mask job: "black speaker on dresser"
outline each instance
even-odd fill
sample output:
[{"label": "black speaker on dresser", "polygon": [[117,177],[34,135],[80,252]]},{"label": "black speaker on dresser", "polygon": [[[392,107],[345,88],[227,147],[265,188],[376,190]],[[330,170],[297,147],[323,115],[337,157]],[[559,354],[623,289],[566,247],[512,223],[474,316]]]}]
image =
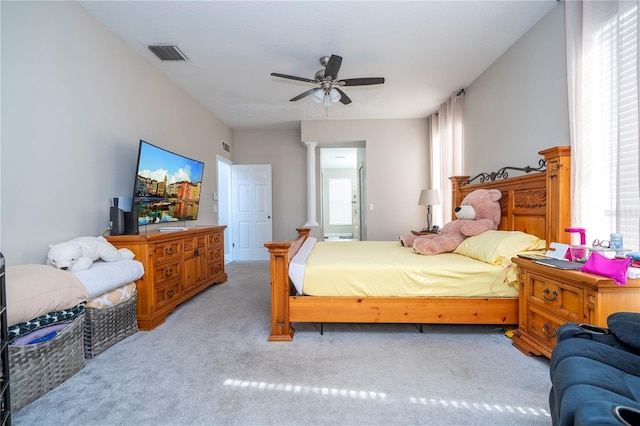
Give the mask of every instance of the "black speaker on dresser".
[{"label": "black speaker on dresser", "polygon": [[132,204],[132,197],[114,197],[112,206],[110,209],[110,216],[111,230],[110,235],[135,235],[139,234],[137,216]]},{"label": "black speaker on dresser", "polygon": [[125,235],[139,235],[138,220],[137,215],[135,211],[125,211],[124,213]]}]

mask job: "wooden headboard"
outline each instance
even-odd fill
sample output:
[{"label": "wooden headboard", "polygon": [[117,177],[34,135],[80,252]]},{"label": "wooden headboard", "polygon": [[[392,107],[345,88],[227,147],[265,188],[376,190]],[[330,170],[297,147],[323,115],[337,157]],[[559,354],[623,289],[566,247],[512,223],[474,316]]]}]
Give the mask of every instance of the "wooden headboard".
[{"label": "wooden headboard", "polygon": [[457,206],[467,194],[477,189],[499,189],[502,193],[501,203],[502,217],[499,229],[505,230],[518,230],[535,235],[546,240],[547,245],[551,242],[560,242],[570,244],[571,235],[564,230],[571,225],[571,209],[570,180],[571,152],[569,146],[561,146],[543,150],[538,153],[544,157],[546,171],[532,173],[510,178],[491,180],[496,177],[495,173],[490,175],[490,179],[480,183],[468,183],[470,176],[455,176],[450,178],[453,186],[453,207]]}]

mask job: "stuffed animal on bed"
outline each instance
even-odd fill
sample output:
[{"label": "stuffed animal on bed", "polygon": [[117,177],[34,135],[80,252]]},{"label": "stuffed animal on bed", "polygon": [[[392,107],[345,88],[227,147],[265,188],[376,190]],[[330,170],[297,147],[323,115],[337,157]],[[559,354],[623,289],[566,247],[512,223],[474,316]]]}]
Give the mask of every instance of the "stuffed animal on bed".
[{"label": "stuffed animal on bed", "polygon": [[49,246],[47,264],[63,270],[74,272],[85,270],[90,268],[94,261],[101,259],[108,262],[134,258],[134,253],[126,248],[117,249],[103,237],[80,237],[75,239]]},{"label": "stuffed animal on bed", "polygon": [[440,233],[421,236],[416,236],[411,233],[403,234],[400,238],[401,244],[412,248],[415,252],[425,255],[430,255],[454,251],[460,243],[468,237],[477,235],[488,230],[493,230],[497,229],[501,219],[501,209],[499,201],[502,195],[500,191],[495,189],[490,190],[478,189],[468,194],[454,211],[457,219],[444,225]]}]

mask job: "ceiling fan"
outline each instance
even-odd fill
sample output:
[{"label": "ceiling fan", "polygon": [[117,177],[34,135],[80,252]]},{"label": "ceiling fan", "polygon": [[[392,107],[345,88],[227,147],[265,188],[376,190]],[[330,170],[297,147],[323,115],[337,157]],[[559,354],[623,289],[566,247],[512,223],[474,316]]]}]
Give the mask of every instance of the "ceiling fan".
[{"label": "ceiling fan", "polygon": [[313,79],[306,78],[277,73],[271,73],[272,76],[299,81],[315,84],[317,87],[308,90],[294,97],[290,101],[296,101],[313,94],[314,101],[328,106],[338,101],[345,105],[352,102],[350,98],[339,88],[343,86],[358,86],[382,84],[386,81],[383,77],[359,78],[355,78],[339,80],[338,75],[342,61],[342,57],[337,55],[323,56],[319,61],[323,68],[317,71]]}]

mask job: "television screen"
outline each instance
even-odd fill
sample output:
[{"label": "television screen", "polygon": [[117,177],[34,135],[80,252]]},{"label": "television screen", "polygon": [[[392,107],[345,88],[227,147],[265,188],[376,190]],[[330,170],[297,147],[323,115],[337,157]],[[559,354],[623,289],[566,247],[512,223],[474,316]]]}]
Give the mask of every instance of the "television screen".
[{"label": "television screen", "polygon": [[174,153],[140,140],[137,169],[133,196],[134,208],[138,218],[138,224],[142,225],[192,220],[197,220],[201,191],[204,163]]}]

